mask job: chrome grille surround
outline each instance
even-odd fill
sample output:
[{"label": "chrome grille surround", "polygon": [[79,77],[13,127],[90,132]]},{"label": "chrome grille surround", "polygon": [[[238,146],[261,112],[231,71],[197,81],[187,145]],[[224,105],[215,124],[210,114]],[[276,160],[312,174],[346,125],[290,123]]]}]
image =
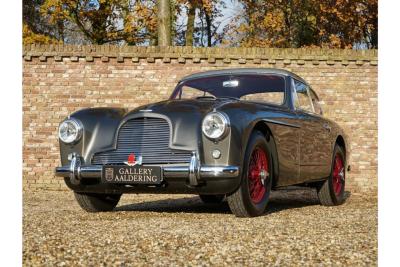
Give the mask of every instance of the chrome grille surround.
[{"label": "chrome grille surround", "polygon": [[125,122],[119,129],[116,149],[108,151],[96,153],[92,159],[92,164],[98,165],[115,164],[123,164],[127,161],[129,154],[134,153],[135,157],[142,156],[142,164],[163,164],[190,163],[191,151],[171,149],[170,146],[170,126],[166,119],[151,117],[132,118]]}]

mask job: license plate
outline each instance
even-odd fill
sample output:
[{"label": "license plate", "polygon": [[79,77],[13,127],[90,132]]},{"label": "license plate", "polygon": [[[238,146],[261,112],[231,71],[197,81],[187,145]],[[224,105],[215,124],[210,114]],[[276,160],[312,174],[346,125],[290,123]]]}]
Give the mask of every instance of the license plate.
[{"label": "license plate", "polygon": [[153,166],[127,166],[123,165],[119,166],[103,166],[102,173],[102,181],[106,183],[136,184],[159,184],[162,182],[161,167]]}]

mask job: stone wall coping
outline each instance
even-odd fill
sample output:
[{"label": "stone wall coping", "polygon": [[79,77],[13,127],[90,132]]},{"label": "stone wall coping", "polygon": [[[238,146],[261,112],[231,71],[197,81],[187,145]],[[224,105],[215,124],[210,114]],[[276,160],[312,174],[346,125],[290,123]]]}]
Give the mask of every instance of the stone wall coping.
[{"label": "stone wall coping", "polygon": [[58,59],[65,57],[84,58],[88,58],[91,60],[94,58],[116,58],[121,62],[125,58],[130,58],[134,59],[142,58],[146,59],[151,58],[150,62],[157,58],[182,59],[196,59],[196,61],[201,59],[210,60],[220,59],[225,60],[256,60],[299,60],[338,61],[360,61],[377,63],[378,57],[378,50],[373,49],[368,50],[335,49],[313,48],[237,48],[227,48],[213,47],[209,48],[197,47],[173,46],[162,47],[154,46],[126,46],[104,45],[48,45],[32,44],[23,46],[23,58],[28,61],[33,57],[39,57],[43,61],[50,57]]}]

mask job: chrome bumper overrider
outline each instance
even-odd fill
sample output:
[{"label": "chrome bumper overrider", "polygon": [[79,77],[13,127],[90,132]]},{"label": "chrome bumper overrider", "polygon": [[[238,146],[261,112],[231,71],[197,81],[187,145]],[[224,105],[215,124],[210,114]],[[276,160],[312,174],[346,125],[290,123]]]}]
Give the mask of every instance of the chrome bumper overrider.
[{"label": "chrome bumper overrider", "polygon": [[[201,166],[198,158],[194,152],[193,153],[191,159],[190,164],[185,166],[180,166],[176,165],[172,166],[161,166],[164,179],[165,178],[188,178],[190,185],[194,186],[198,185],[201,180],[205,178],[236,178],[239,174],[239,167],[235,166]],[[102,165],[82,165],[80,156],[76,154],[73,154],[69,166],[56,167],[55,171],[55,175],[59,177],[69,177],[72,184],[80,184],[80,180],[83,178],[101,178],[102,172]]]}]

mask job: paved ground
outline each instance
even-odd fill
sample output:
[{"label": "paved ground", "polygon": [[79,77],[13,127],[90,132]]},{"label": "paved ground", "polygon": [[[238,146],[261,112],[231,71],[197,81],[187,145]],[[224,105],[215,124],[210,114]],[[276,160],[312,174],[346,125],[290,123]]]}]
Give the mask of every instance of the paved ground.
[{"label": "paved ground", "polygon": [[25,266],[144,266],[148,265],[163,266],[223,265],[256,266],[266,265],[279,266],[307,265],[320,266],[333,265],[366,266],[377,265],[377,202],[376,197],[348,194],[348,201],[342,206],[330,208],[318,206],[315,192],[309,191],[287,191],[274,193],[267,213],[262,217],[247,219],[238,219],[231,214],[226,202],[220,205],[204,205],[197,196],[179,195],[124,195],[115,212],[92,214],[83,212],[75,202],[72,192],[67,191],[57,192],[48,191],[24,194],[23,234],[23,261]]}]

